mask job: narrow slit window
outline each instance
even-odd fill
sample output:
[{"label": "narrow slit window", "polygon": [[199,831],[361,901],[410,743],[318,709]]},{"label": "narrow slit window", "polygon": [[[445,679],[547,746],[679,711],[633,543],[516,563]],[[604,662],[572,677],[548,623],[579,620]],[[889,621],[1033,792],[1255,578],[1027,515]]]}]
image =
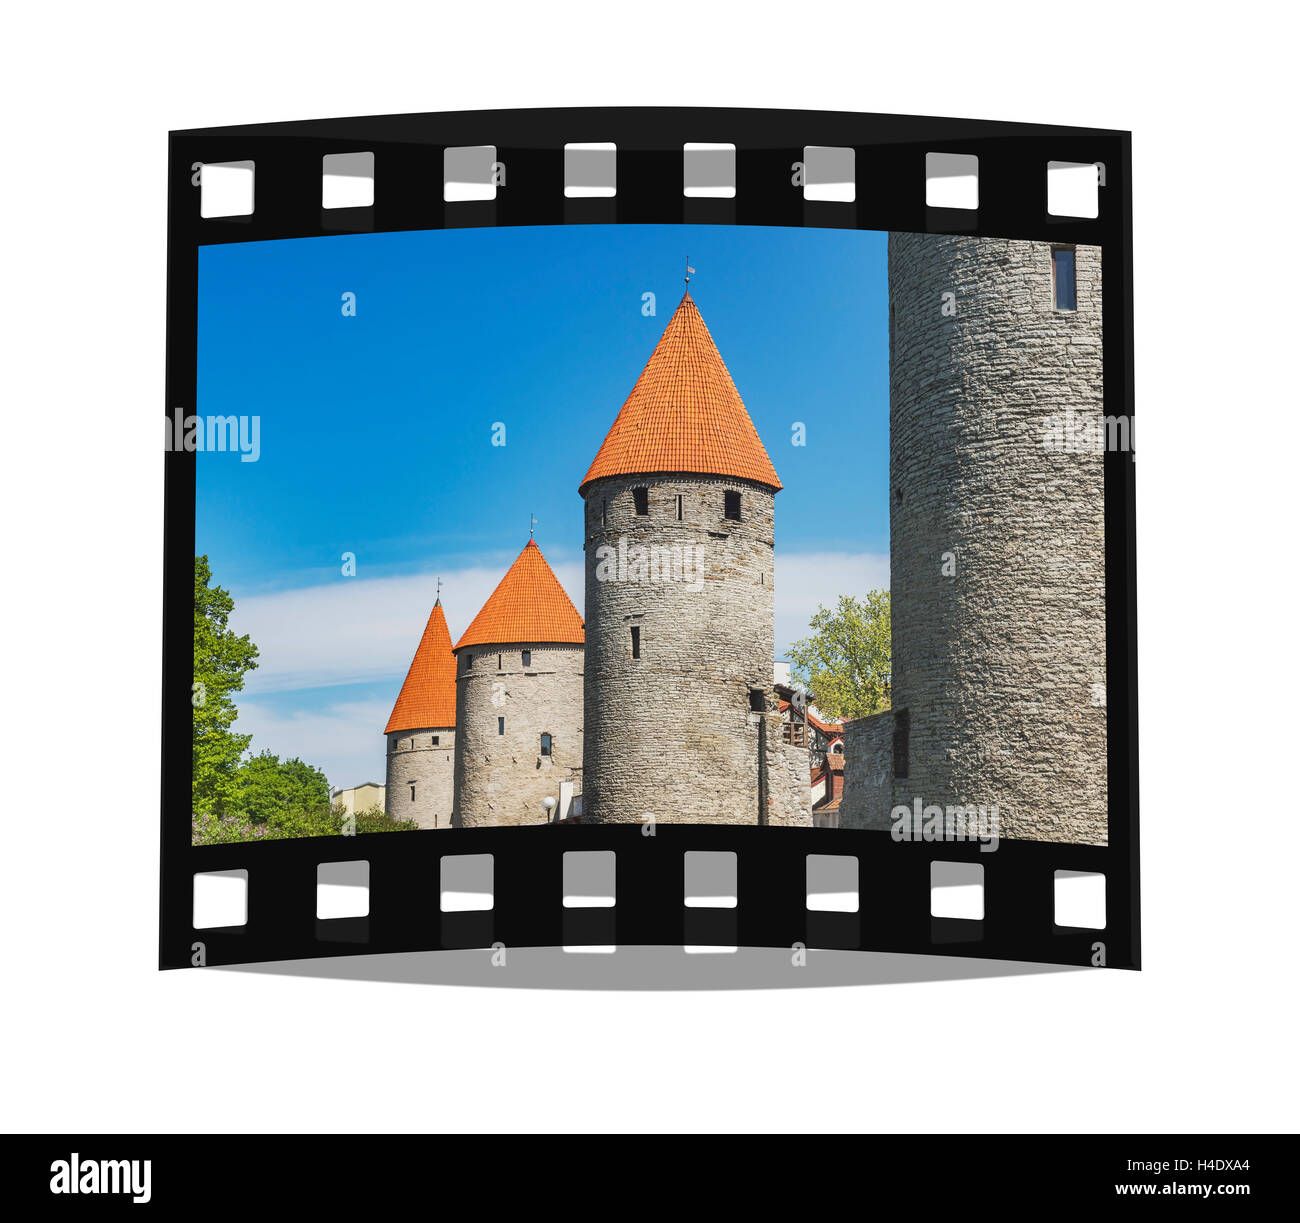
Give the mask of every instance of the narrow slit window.
[{"label": "narrow slit window", "polygon": [[416,796],[416,783],[413,782],[408,783],[410,791],[410,800],[414,803]]},{"label": "narrow slit window", "polygon": [[505,720],[504,716],[499,716],[497,720],[498,722],[498,736],[504,736]]},{"label": "narrow slit window", "polygon": [[1054,308],[1058,311],[1075,311],[1077,307],[1075,248],[1057,248],[1052,251],[1053,267],[1053,288]]},{"label": "narrow slit window", "polygon": [[552,754],[552,736],[548,733],[543,733],[540,738],[540,754],[545,757],[550,757]]},{"label": "narrow slit window", "polygon": [[607,499],[602,499],[602,527],[607,526]]},{"label": "narrow slit window", "polygon": [[473,657],[472,653],[466,653],[466,671],[472,668],[473,661]]},{"label": "narrow slit window", "polygon": [[729,520],[739,521],[741,517],[741,496],[739,491],[727,490],[724,494],[724,517]]},{"label": "narrow slit window", "polygon": [[630,629],[631,634],[632,659],[640,659],[641,655],[641,639],[639,626],[634,626]]},{"label": "narrow slit window", "polygon": [[503,670],[503,655],[499,653],[498,656],[498,670]]},{"label": "narrow slit window", "polygon": [[683,518],[683,495],[679,493],[676,497],[676,519],[680,522]]},{"label": "narrow slit window", "polygon": [[636,516],[644,516],[648,515],[648,488],[633,488],[634,508]]}]

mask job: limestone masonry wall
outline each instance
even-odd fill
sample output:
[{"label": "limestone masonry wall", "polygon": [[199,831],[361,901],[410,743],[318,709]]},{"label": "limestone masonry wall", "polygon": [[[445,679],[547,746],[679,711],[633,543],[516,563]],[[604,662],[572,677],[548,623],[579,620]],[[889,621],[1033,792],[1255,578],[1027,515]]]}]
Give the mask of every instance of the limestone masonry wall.
[{"label": "limestone masonry wall", "polygon": [[[457,731],[459,739],[455,762],[455,794],[454,827],[472,827],[540,825],[549,822],[541,801],[548,796],[559,800],[561,781],[573,781],[575,793],[582,793],[583,743],[583,646],[575,644],[511,643],[465,647],[457,652]],[[541,755],[541,735],[551,734],[551,756]],[[525,650],[531,655],[528,666],[522,662]]]},{"label": "limestone masonry wall", "polygon": [[844,780],[838,827],[881,830],[890,828],[893,775],[892,761],[895,727],[893,710],[886,711],[849,722],[844,731]]},{"label": "limestone masonry wall", "polygon": [[[388,735],[385,801],[385,811],[390,817],[415,820],[422,829],[445,829],[451,826],[454,790],[455,732],[453,728],[427,728]],[[413,782],[415,786],[413,799],[411,788]]]},{"label": "limestone masonry wall", "polygon": [[893,710],[907,712],[910,724],[907,776],[894,777],[892,804],[930,803],[998,806],[1002,836],[1104,844],[1107,838],[1103,482],[1101,454],[1081,446],[1044,444],[1055,431],[1068,442],[1081,423],[1099,424],[1102,411],[1101,250],[1077,248],[1077,311],[1054,310],[1052,248],[1050,243],[894,233],[887,239],[891,324],[891,576],[893,623]]},{"label": "limestone masonry wall", "polygon": [[[649,815],[666,822],[757,824],[759,809],[759,721],[763,710],[751,708],[751,689],[769,694],[772,685],[774,493],[754,482],[703,475],[666,474],[601,478],[587,487],[585,496],[586,632],[584,822],[639,822]],[[740,521],[725,518],[725,492],[740,493]],[[634,489],[647,488],[647,515],[636,515]],[[632,629],[638,629],[640,658],[633,658]]]},{"label": "limestone masonry wall", "polygon": [[812,826],[812,806],[809,750],[805,748],[785,743],[782,738],[782,715],[774,711],[761,715],[760,727],[762,734],[761,814],[760,823],[769,826]]}]

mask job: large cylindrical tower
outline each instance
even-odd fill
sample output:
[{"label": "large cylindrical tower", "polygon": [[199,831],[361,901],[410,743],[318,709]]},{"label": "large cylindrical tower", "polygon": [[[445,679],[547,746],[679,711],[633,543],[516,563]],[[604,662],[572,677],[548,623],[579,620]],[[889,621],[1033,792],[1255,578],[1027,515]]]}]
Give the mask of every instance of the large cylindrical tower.
[{"label": "large cylindrical tower", "polygon": [[583,738],[583,622],[535,542],[531,539],[455,646],[457,742],[453,826],[474,827],[542,825],[573,816],[576,798],[582,794]]},{"label": "large cylindrical tower", "polygon": [[1105,844],[1107,835],[1102,383],[1101,250],[1037,242],[891,233],[887,244],[890,309],[893,804],[997,807],[1001,836]]},{"label": "large cylindrical tower", "polygon": [[743,824],[811,822],[807,752],[799,762],[782,742],[773,688],[774,499],[781,483],[694,302],[685,295],[580,485],[584,510],[586,652],[583,822],[666,822]]},{"label": "large cylindrical tower", "polygon": [[444,829],[450,827],[453,802],[456,700],[455,663],[444,611],[439,597],[435,603],[385,730],[387,753],[385,812],[391,817],[414,820],[423,829]]}]

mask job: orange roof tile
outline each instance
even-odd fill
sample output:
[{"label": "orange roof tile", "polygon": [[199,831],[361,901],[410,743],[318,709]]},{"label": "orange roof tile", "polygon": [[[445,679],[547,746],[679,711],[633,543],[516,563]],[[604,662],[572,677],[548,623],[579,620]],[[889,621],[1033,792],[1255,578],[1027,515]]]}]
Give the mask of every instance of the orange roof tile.
[{"label": "orange roof tile", "polygon": [[582,495],[590,482],[605,476],[661,472],[694,472],[750,479],[780,491],[782,485],[728,371],[695,304],[687,290],[578,488]]},{"label": "orange roof tile", "polygon": [[825,722],[810,711],[806,711],[806,718],[813,726],[824,734],[832,738],[842,737],[844,733],[844,728],[843,724]]},{"label": "orange roof tile", "polygon": [[456,669],[448,627],[440,599],[434,605],[384,733],[432,727],[454,727],[456,702]]},{"label": "orange roof tile", "polygon": [[530,540],[454,647],[458,650],[469,645],[515,643],[584,643],[584,628],[582,619],[534,541]]}]

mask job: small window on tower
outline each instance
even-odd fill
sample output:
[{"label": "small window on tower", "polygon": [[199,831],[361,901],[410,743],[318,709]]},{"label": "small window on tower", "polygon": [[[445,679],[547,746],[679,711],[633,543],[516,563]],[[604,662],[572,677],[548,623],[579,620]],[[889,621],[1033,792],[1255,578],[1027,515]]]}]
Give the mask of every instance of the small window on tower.
[{"label": "small window on tower", "polygon": [[633,488],[633,493],[635,514],[638,516],[644,516],[648,515],[648,488]]},{"label": "small window on tower", "polygon": [[640,659],[641,655],[640,626],[633,626],[631,629],[631,641],[632,655],[633,659]]},{"label": "small window on tower", "polygon": [[416,782],[409,782],[410,796],[411,801],[414,802],[416,797]]},{"label": "small window on tower", "polygon": [[498,736],[504,736],[505,720],[504,716],[498,716]]},{"label": "small window on tower", "polygon": [[472,668],[473,658],[473,653],[467,653],[465,657],[466,659],[466,668],[467,670]]},{"label": "small window on tower", "polygon": [[439,746],[440,737],[435,734],[432,738],[432,746]]},{"label": "small window on tower", "polygon": [[724,494],[724,515],[726,519],[739,521],[741,517],[741,496],[739,491],[727,490]]},{"label": "small window on tower", "polygon": [[680,522],[683,518],[683,495],[679,493],[676,497],[676,519]]},{"label": "small window on tower", "polygon": [[526,668],[532,666],[531,657],[531,651],[523,651],[521,656],[522,662],[522,666]]},{"label": "small window on tower", "polygon": [[545,757],[552,756],[552,736],[548,733],[543,733],[540,738],[540,754]]},{"label": "small window on tower", "polygon": [[498,670],[501,670],[503,665],[503,656],[500,652],[498,655]]},{"label": "small window on tower", "polygon": [[602,527],[607,526],[607,499],[602,499]]},{"label": "small window on tower", "polygon": [[749,691],[749,707],[751,711],[758,712],[764,712],[766,708],[765,694],[762,689],[752,687]]},{"label": "small window on tower", "polygon": [[1057,248],[1052,251],[1053,269],[1053,290],[1054,308],[1059,311],[1073,311],[1077,310],[1075,252],[1075,248]]}]

